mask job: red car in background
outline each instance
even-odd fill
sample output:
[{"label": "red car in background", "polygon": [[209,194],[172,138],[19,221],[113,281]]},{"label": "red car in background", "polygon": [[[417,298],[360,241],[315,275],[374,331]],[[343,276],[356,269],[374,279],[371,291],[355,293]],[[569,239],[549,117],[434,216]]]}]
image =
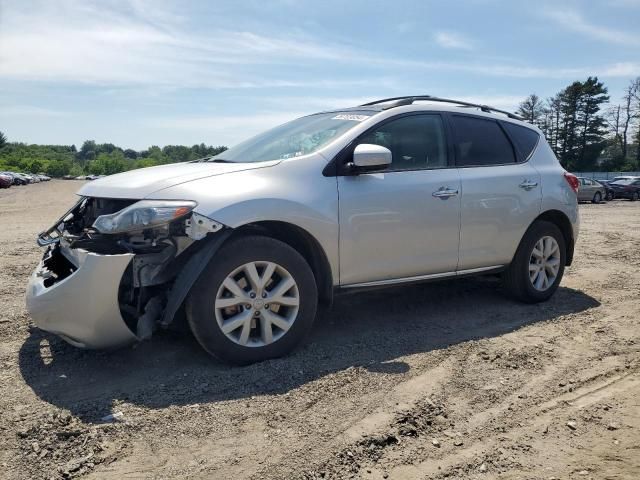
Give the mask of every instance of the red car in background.
[{"label": "red car in background", "polygon": [[9,188],[13,183],[13,177],[10,176],[5,174],[0,174],[0,188]]},{"label": "red car in background", "polygon": [[610,183],[609,186],[614,192],[615,198],[626,198],[632,201],[636,201],[640,199],[640,177],[631,177],[628,178],[617,180]]}]

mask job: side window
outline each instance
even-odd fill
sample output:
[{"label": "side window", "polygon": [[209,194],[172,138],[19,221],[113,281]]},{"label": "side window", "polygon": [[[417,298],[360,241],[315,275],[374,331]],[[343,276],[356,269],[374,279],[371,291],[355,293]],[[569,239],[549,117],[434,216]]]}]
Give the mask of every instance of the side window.
[{"label": "side window", "polygon": [[458,115],[452,115],[455,134],[456,161],[459,166],[483,166],[515,163],[516,159],[513,147],[498,123],[494,120]]},{"label": "side window", "polygon": [[508,122],[501,122],[515,143],[523,158],[523,159],[527,159],[531,154],[537,145],[539,140],[539,134],[532,129]]},{"label": "side window", "polygon": [[385,123],[364,134],[357,142],[357,144],[374,144],[383,146],[392,151],[392,163],[388,171],[442,168],[448,166],[446,145],[443,122],[439,115],[409,115]]}]

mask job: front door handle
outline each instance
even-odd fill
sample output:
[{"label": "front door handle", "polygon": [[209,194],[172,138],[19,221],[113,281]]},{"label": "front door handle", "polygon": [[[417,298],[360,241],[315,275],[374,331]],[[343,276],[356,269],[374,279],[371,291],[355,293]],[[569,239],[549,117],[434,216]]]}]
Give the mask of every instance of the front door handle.
[{"label": "front door handle", "polygon": [[520,185],[519,183],[519,187],[527,191],[537,187],[538,186],[538,182],[536,182],[528,180],[524,180]]},{"label": "front door handle", "polygon": [[438,198],[442,198],[446,199],[447,198],[458,195],[458,190],[450,187],[443,187],[445,186],[441,187],[437,190],[432,193],[432,196]]}]

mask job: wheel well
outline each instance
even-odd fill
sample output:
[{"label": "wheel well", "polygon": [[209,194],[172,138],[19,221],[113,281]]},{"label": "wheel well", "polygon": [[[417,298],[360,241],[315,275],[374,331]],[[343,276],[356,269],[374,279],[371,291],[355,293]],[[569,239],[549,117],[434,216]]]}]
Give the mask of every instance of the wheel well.
[{"label": "wheel well", "polygon": [[567,216],[559,210],[549,210],[537,217],[536,220],[543,220],[555,224],[561,231],[565,240],[566,248],[566,265],[570,266],[572,262],[574,253],[574,245],[573,231],[571,223]]},{"label": "wheel well", "polygon": [[319,299],[322,304],[331,305],[333,298],[333,280],[331,268],[323,248],[313,236],[305,230],[293,224],[279,221],[259,221],[236,228],[233,236],[249,233],[257,233],[274,238],[287,244],[299,252],[308,263],[314,275],[318,287]]}]

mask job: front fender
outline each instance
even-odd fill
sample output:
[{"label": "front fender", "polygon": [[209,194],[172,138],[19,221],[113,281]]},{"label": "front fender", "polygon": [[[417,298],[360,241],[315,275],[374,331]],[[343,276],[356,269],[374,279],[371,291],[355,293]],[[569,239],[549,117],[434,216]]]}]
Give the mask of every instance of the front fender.
[{"label": "front fender", "polygon": [[314,237],[324,251],[334,276],[333,283],[338,284],[339,261],[338,254],[339,229],[338,224],[338,199],[336,177],[324,177],[321,172],[327,160],[319,156],[310,158],[285,161],[271,168],[248,170],[193,181],[155,192],[146,198],[153,199],[182,199],[193,200],[198,203],[195,211],[231,228],[236,228],[259,221],[276,221],[292,224],[304,230]]}]

